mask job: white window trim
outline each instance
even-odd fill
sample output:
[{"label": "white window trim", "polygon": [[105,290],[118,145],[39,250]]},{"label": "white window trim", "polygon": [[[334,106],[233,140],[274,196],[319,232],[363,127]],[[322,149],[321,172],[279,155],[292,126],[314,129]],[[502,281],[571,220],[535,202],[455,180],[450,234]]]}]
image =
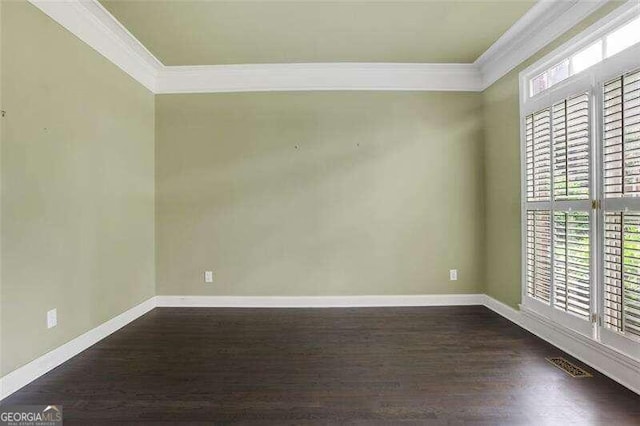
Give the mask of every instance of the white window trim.
[{"label": "white window trim", "polygon": [[[523,307],[532,310],[554,322],[578,332],[606,346],[625,353],[640,360],[640,339],[611,330],[554,308],[551,299],[549,304],[528,296],[526,285],[527,236],[526,229],[527,209],[543,209],[553,210],[554,205],[561,208],[551,194],[551,200],[542,202],[526,202],[526,126],[525,121],[527,116],[580,92],[589,92],[593,127],[591,131],[592,147],[590,178],[591,198],[603,201],[603,192],[600,186],[601,143],[602,113],[600,109],[602,84],[608,80],[638,68],[640,64],[640,43],[632,46],[608,58],[604,56],[602,61],[579,73],[571,76],[534,96],[530,96],[529,85],[531,79],[552,66],[580,51],[640,15],[640,1],[632,0],[623,5],[524,70],[519,75],[520,99],[521,190],[521,298]],[[602,258],[596,249],[603,240],[603,226],[598,217],[601,213],[589,207],[585,210],[590,212],[592,228],[591,235],[591,263],[592,283],[591,300],[592,312],[602,318],[601,291],[594,283],[601,280],[602,268]],[[632,204],[637,204],[640,211],[640,200],[626,200]],[[553,295],[553,281],[549,292]],[[591,204],[591,200],[585,202]]]},{"label": "white window trim", "polygon": [[571,39],[524,70],[519,73],[520,87],[520,112],[527,114],[539,110],[541,105],[549,104],[549,97],[553,94],[557,95],[554,100],[561,100],[563,95],[559,95],[563,87],[572,85],[574,81],[584,79],[585,74],[592,73],[594,69],[619,69],[617,66],[613,67],[611,63],[616,61],[619,56],[628,56],[628,51],[637,50],[639,45],[632,46],[608,58],[604,57],[602,61],[589,68],[562,81],[534,96],[530,96],[529,85],[531,79],[548,69],[594,43],[622,25],[640,16],[640,0],[630,0]]}]

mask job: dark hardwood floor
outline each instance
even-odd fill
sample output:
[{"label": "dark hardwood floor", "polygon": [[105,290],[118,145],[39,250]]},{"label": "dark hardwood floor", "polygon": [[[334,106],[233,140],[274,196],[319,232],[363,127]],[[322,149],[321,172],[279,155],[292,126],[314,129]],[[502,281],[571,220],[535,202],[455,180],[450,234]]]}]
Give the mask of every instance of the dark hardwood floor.
[{"label": "dark hardwood floor", "polygon": [[482,306],[458,307],[325,309],[259,309],[157,308],[4,400],[1,404],[63,404],[65,424],[93,425],[106,423],[153,424],[199,423],[306,424],[495,424],[518,425],[577,424],[640,425],[640,397],[592,369],[593,378],[573,378],[544,360],[550,356],[569,356]]}]

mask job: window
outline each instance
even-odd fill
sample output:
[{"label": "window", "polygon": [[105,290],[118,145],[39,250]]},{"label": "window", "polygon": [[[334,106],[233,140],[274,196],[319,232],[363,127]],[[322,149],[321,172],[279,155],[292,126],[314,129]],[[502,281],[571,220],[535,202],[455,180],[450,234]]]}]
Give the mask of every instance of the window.
[{"label": "window", "polygon": [[604,193],[606,198],[635,197],[640,196],[640,72],[635,72],[614,79],[604,84],[603,105],[604,118],[603,123],[604,161]]},{"label": "window", "polygon": [[584,93],[562,101],[553,105],[551,122],[554,145],[553,172],[554,182],[553,189],[555,200],[585,200],[590,198],[589,187],[590,139],[590,121],[589,98],[588,93]]},{"label": "window", "polygon": [[571,313],[588,320],[590,313],[591,294],[590,281],[590,220],[588,212],[569,212],[563,211],[554,213],[553,231],[554,245],[554,307],[562,311]]},{"label": "window", "polygon": [[547,109],[528,116],[526,120],[527,162],[527,197],[528,201],[543,201],[549,199],[551,190],[551,156],[550,131],[549,110]]},{"label": "window", "polygon": [[599,41],[590,46],[574,55],[571,59],[572,70],[572,74],[576,74],[579,73],[601,61],[603,58],[602,51],[602,47],[603,43],[600,39]]},{"label": "window", "polygon": [[[601,94],[595,96],[589,91],[567,97],[524,117],[524,136],[525,282],[526,296],[548,307],[546,313],[553,310],[553,317],[563,323],[563,314],[573,316],[573,328],[588,334],[592,328],[593,296],[597,290],[592,274],[593,267],[592,244],[596,220],[603,222],[602,261],[602,321],[605,328],[625,336],[640,337],[640,70],[624,74],[600,85]],[[605,203],[600,215],[592,215],[592,165],[594,117],[591,108],[591,99],[600,99],[599,107],[602,112],[601,138],[602,144],[601,185]],[[584,320],[582,325],[574,319]]]},{"label": "window", "polygon": [[[640,336],[640,210],[635,202],[640,196],[640,70],[617,77],[605,83],[603,89],[604,195],[605,202],[604,217],[604,321],[605,327],[625,335]],[[606,203],[610,199],[617,203]]]},{"label": "window", "polygon": [[611,57],[640,42],[640,17],[636,17],[630,21],[627,20],[624,24],[617,26],[588,46],[546,68],[541,72],[529,80],[529,96],[534,96],[541,93],[572,76],[578,74],[596,64],[606,58]]},{"label": "window", "polygon": [[606,56],[608,57],[612,56],[637,43],[640,42],[640,17],[639,17],[624,25],[606,36]]},{"label": "window", "polygon": [[554,322],[616,349],[637,357],[640,349],[640,4],[622,6],[609,23],[600,23],[521,73],[522,179],[523,309],[533,311]]},{"label": "window", "polygon": [[542,301],[548,303],[550,299],[551,283],[551,216],[550,211],[546,210],[537,211],[533,210],[528,210],[527,215],[527,294],[532,297]]},{"label": "window", "polygon": [[526,292],[528,296],[558,311],[589,320],[591,301],[591,217],[588,209],[591,189],[590,174],[591,150],[590,95],[586,92],[563,99],[525,117],[526,211]]},{"label": "window", "polygon": [[605,217],[605,254],[604,323],[605,327],[624,334],[640,336],[640,213],[606,212]]}]

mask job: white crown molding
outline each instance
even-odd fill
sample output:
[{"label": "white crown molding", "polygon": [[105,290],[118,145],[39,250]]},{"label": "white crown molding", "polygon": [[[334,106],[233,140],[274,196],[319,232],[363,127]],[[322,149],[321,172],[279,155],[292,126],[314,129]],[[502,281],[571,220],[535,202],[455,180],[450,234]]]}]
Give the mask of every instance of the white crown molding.
[{"label": "white crown molding", "polygon": [[51,18],[120,68],[151,91],[155,93],[155,85],[158,72],[165,66],[153,55],[96,0],[28,0],[35,6]]},{"label": "white crown molding", "polygon": [[560,1],[538,0],[538,2],[475,61],[482,75],[483,89],[489,86],[561,35],[572,28],[596,10],[605,4],[609,0],[572,0]]},{"label": "white crown molding", "polygon": [[558,1],[540,0],[472,64],[445,64],[357,63],[259,64],[196,66],[165,66],[151,53],[96,0],[28,0],[53,19],[103,55],[154,93],[192,93],[307,90],[384,90],[407,91],[482,91],[607,2],[607,0],[576,0]]},{"label": "white crown molding", "polygon": [[384,90],[407,91],[482,91],[480,74],[474,64],[415,64],[393,63],[292,63],[290,64],[259,64],[204,66],[177,66],[165,67],[158,76],[155,93],[195,93],[218,92],[276,91],[324,90]]}]

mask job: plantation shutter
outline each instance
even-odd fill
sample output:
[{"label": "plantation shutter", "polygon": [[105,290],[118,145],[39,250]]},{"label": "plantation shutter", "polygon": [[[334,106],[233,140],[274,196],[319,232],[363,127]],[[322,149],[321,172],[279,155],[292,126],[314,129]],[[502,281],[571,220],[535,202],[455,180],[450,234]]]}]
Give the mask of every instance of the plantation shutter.
[{"label": "plantation shutter", "polygon": [[550,290],[551,288],[551,216],[549,211],[537,210],[532,210],[527,212],[527,292],[529,296],[549,303]]},{"label": "plantation shutter", "polygon": [[604,273],[603,290],[603,324],[605,328],[630,336],[640,337],[640,205],[637,200],[640,195],[640,70],[626,74],[605,83],[603,87],[603,171],[604,175],[603,188],[605,198],[603,268]]},{"label": "plantation shutter", "polygon": [[640,336],[640,213],[618,213],[606,212],[605,217],[605,247],[604,266],[605,270],[604,293],[604,322],[606,327],[617,331]]},{"label": "plantation shutter", "polygon": [[604,192],[606,198],[623,197],[635,197],[640,196],[640,69],[605,83],[603,100],[604,100],[603,140],[604,150]]},{"label": "plantation shutter", "polygon": [[526,119],[526,147],[527,201],[542,201],[549,200],[551,191],[551,144],[550,113],[549,109],[545,109],[529,116]]},{"label": "plantation shutter", "polygon": [[564,99],[525,117],[526,233],[526,295],[546,304],[555,311],[563,311],[588,321],[591,311],[591,227],[590,204],[591,132],[590,101],[589,94],[585,92]]},{"label": "plantation shutter", "polygon": [[553,228],[554,246],[554,306],[561,310],[575,314],[581,317],[588,318],[590,313],[590,297],[591,293],[590,272],[590,220],[588,212],[555,212]]},{"label": "plantation shutter", "polygon": [[559,200],[577,200],[589,198],[590,142],[590,134],[589,97],[587,92],[555,104],[552,109],[554,160],[554,199]]},{"label": "plantation shutter", "polygon": [[[633,20],[599,34],[591,34],[588,43],[569,47],[552,60],[543,59],[520,74],[521,161],[522,285],[522,309],[620,352],[634,356],[640,355],[640,44],[628,38],[628,28],[640,21],[634,8]],[[552,81],[541,90],[531,90],[539,81]]]}]

